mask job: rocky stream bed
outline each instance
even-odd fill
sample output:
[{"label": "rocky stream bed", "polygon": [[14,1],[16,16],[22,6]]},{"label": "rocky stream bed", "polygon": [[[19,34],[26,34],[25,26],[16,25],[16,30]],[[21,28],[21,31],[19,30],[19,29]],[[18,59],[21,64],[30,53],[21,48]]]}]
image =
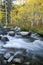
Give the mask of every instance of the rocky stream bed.
[{"label": "rocky stream bed", "polygon": [[0,31],[0,65],[43,65],[43,37],[40,36],[36,33],[32,33],[26,36],[25,33],[27,32],[23,32],[23,35],[20,31],[19,34],[16,34],[13,30],[12,35],[10,32],[12,31],[10,31],[6,33],[7,32],[3,33],[5,32],[2,33],[2,31]]}]

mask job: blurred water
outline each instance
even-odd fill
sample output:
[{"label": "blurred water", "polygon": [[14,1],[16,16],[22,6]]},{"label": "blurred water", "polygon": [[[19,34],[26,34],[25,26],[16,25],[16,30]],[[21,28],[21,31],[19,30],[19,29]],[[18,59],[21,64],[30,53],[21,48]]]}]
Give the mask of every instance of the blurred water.
[{"label": "blurred water", "polygon": [[[42,41],[39,39],[36,40],[36,39],[29,37],[31,38],[25,38],[19,37],[21,38],[18,37],[17,39],[17,36],[13,37],[7,35],[7,36],[10,41],[8,42],[6,43],[8,44],[3,45],[3,47],[12,48],[23,48],[33,50],[43,49],[43,41]],[[32,40],[34,41],[31,41]]]},{"label": "blurred water", "polygon": [[[9,39],[8,43],[7,41],[5,45],[1,40],[0,43],[0,53],[5,51],[7,50],[4,50],[7,48],[13,49],[11,48],[15,49],[16,48],[20,49],[21,48],[27,49],[26,50],[28,54],[29,52],[33,54],[33,60],[35,58],[36,60],[36,56],[40,56],[43,57],[43,38],[40,37],[36,34],[32,34],[31,36],[26,38],[27,37],[23,37],[19,35],[15,35],[14,37],[8,36],[10,35],[4,35]],[[6,48],[4,49],[1,48],[3,47]]]},{"label": "blurred water", "polygon": [[4,44],[4,42],[0,40],[0,49]]}]

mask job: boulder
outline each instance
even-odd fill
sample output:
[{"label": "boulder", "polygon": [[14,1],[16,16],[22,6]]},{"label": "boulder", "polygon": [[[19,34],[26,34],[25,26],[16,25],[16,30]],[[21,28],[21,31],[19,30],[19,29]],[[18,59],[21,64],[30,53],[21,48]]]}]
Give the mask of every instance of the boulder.
[{"label": "boulder", "polygon": [[10,53],[6,53],[5,55],[4,53],[4,59],[7,59],[5,60],[9,59],[10,55],[11,57]]},{"label": "boulder", "polygon": [[17,63],[22,63],[23,61],[23,54],[20,52],[15,52],[14,54],[13,52],[13,56],[12,54],[7,61],[9,64],[10,62]]},{"label": "boulder", "polygon": [[43,34],[39,33],[38,33],[40,37],[43,37]]},{"label": "boulder", "polygon": [[24,54],[20,51],[19,51],[15,53],[13,58],[12,61],[12,62],[16,64],[16,63],[20,64],[23,63],[24,59]]},{"label": "boulder", "polygon": [[14,57],[13,62],[21,64],[23,62],[23,58],[15,58]]},{"label": "boulder", "polygon": [[14,53],[12,52],[6,52],[8,53],[4,54],[4,59],[6,59],[8,61],[10,57],[14,55]]},{"label": "boulder", "polygon": [[14,36],[15,34],[15,32],[14,31],[10,31],[7,33],[11,36]]},{"label": "boulder", "polygon": [[1,41],[9,41],[9,39],[7,37],[3,36],[1,37]]},{"label": "boulder", "polygon": [[18,33],[20,33],[20,35],[25,36],[30,36],[31,34],[31,32],[27,32],[23,31]]}]

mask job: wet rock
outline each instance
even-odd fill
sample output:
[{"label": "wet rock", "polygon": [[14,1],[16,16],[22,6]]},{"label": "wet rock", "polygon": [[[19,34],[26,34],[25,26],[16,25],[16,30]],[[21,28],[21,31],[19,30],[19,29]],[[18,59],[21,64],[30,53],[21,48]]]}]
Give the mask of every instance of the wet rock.
[{"label": "wet rock", "polygon": [[31,32],[27,32],[24,31],[20,32],[20,35],[25,36],[30,36],[31,34]]},{"label": "wet rock", "polygon": [[10,57],[14,55],[14,53],[12,51],[10,52],[11,51],[7,52],[8,53],[4,54],[4,58],[7,60],[9,60]]},{"label": "wet rock", "polygon": [[9,39],[7,37],[3,36],[1,37],[1,41],[9,41]]},{"label": "wet rock", "polygon": [[12,60],[14,56],[12,56],[6,61],[10,63]]},{"label": "wet rock", "polygon": [[[19,56],[18,55],[12,59],[12,61],[13,63],[19,63],[20,64],[23,63],[24,59],[22,56],[19,55]],[[17,56],[18,56],[18,57]]]},{"label": "wet rock", "polygon": [[24,62],[24,54],[21,52],[19,51],[15,53],[13,58],[12,61],[13,63],[17,63],[20,64]]},{"label": "wet rock", "polygon": [[10,56],[10,53],[6,53],[5,55],[4,53],[4,59],[6,59],[6,60],[10,58],[11,54]]},{"label": "wet rock", "polygon": [[13,62],[21,64],[23,62],[23,58],[15,58],[14,57]]},{"label": "wet rock", "polygon": [[14,62],[17,63],[15,62],[19,63],[23,62],[23,56],[22,52],[16,51],[18,52],[13,53],[13,55],[11,55],[9,59],[7,61],[9,64],[12,60],[13,64]]},{"label": "wet rock", "polygon": [[31,36],[33,38],[36,40],[40,39],[39,34],[36,33],[32,33]]},{"label": "wet rock", "polygon": [[7,33],[11,36],[14,36],[15,34],[15,32],[14,31],[10,31]]}]

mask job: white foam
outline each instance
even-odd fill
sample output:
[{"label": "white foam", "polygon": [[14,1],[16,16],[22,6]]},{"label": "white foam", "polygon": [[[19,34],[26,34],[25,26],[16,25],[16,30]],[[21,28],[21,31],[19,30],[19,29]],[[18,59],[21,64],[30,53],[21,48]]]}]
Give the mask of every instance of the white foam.
[{"label": "white foam", "polygon": [[33,50],[37,50],[42,48],[43,50],[43,42],[39,40],[35,40],[34,42],[25,42],[22,38],[18,38],[7,36],[10,41],[8,42],[7,43],[7,44],[3,45],[3,47],[7,48],[5,47],[10,48],[23,48]]}]

